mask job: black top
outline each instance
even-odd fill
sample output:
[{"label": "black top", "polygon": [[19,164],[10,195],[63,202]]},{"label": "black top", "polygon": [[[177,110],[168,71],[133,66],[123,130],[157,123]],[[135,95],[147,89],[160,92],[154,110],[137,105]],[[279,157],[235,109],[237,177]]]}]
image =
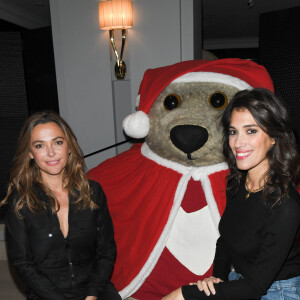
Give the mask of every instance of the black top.
[{"label": "black top", "polygon": [[[220,236],[217,242],[216,252],[214,262],[213,276],[223,279],[225,282],[214,285],[216,290],[216,295],[210,295],[209,299],[258,299],[265,294],[273,282],[277,280],[283,280],[298,276],[300,276],[300,256],[297,242],[300,226],[300,196],[294,187],[290,184],[289,191],[289,198],[271,209],[264,203],[263,196],[263,192],[251,193],[248,199],[245,197],[247,192],[243,183],[239,188],[238,194],[227,192],[227,204],[219,225]],[[185,299],[207,299],[207,296],[195,286],[183,286],[182,291]],[[244,277],[244,279],[228,282],[228,276],[231,266]]]},{"label": "black top", "polygon": [[97,209],[78,209],[73,205],[74,199],[70,196],[69,217],[69,227],[68,236],[64,237],[61,231],[57,214],[52,214],[49,198],[41,189],[36,188],[36,192],[40,198],[47,206],[47,210],[40,214],[34,214],[26,206],[21,210],[22,220],[13,212],[18,196],[16,192],[9,197],[6,215],[8,254],[20,276],[29,289],[29,295],[34,295],[41,299],[74,299],[79,296],[84,298],[89,295],[99,297],[105,285],[109,282],[115,259],[116,251],[112,221],[108,209],[105,195],[99,184],[89,180],[94,202],[98,205]]}]

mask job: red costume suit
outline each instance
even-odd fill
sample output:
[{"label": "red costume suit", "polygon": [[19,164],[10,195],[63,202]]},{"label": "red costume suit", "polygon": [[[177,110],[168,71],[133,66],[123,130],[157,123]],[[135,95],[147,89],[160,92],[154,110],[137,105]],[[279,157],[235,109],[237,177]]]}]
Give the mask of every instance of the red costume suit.
[{"label": "red costume suit", "polygon": [[[180,286],[210,275],[215,252],[215,246],[218,235],[218,223],[225,206],[226,176],[228,172],[226,162],[212,164],[208,158],[207,149],[215,149],[221,153],[221,138],[216,136],[216,143],[203,150],[202,146],[214,140],[214,132],[218,131],[214,117],[210,118],[200,113],[191,121],[193,110],[179,109],[178,115],[174,114],[175,118],[185,113],[184,124],[180,122],[172,125],[191,125],[206,132],[210,138],[194,149],[186,149],[174,144],[169,132],[164,135],[165,149],[176,146],[179,150],[174,151],[174,160],[168,160],[154,153],[149,147],[147,143],[135,145],[131,149],[104,162],[89,172],[89,177],[100,183],[107,197],[109,209],[113,220],[117,247],[117,257],[112,280],[123,298],[131,296],[141,300],[158,300]],[[197,83],[220,84],[239,90],[263,87],[273,90],[273,83],[265,68],[249,60],[231,59],[222,59],[213,61],[197,60],[181,62],[173,65],[147,70],[141,83],[137,99],[138,111],[126,117],[123,122],[123,129],[128,136],[138,139],[146,137],[150,141],[151,131],[150,118],[162,118],[168,114],[160,112],[149,117],[149,112],[163,91],[171,84]],[[184,164],[176,163],[190,157],[198,151],[200,163],[192,165],[205,165],[201,167],[188,166],[188,159]],[[198,100],[210,105],[207,97],[203,95]],[[209,121],[214,122],[211,131],[205,127]],[[206,136],[197,134],[193,138],[203,138]],[[160,153],[154,146],[154,152]],[[192,145],[194,140],[187,141]],[[211,161],[223,161],[221,159]]]},{"label": "red costume suit", "polygon": [[186,167],[180,164],[164,159],[153,153],[146,143],[133,146],[130,150],[104,162],[95,168],[89,171],[89,177],[99,182],[103,188],[108,200],[108,204],[115,228],[115,238],[117,245],[117,258],[112,278],[113,282],[123,298],[131,296],[144,300],[159,299],[182,284],[192,282],[199,279],[203,275],[210,275],[215,249],[215,245],[218,234],[217,227],[221,214],[225,207],[226,176],[228,172],[226,163],[220,163],[215,165],[202,167]]}]

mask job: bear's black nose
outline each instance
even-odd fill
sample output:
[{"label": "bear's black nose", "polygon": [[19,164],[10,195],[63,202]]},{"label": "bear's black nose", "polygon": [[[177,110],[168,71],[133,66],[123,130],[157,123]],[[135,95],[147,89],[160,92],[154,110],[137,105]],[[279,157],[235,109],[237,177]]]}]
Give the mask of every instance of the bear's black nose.
[{"label": "bear's black nose", "polygon": [[200,126],[194,125],[178,125],[171,129],[170,133],[170,137],[173,144],[179,149],[185,153],[186,153],[188,158],[191,159],[191,153],[199,149],[207,142],[208,138],[208,131],[204,128]]}]

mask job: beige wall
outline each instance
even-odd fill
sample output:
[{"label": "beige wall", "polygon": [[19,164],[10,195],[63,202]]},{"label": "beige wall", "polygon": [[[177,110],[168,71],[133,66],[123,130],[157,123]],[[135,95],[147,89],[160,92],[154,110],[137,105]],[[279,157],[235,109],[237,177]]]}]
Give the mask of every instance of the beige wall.
[{"label": "beige wall", "polygon": [[[100,30],[98,24],[98,0],[50,0],[51,18],[60,110],[61,114],[73,128],[83,150],[86,154],[111,145],[118,141],[123,140],[121,124],[123,117],[134,110],[135,100],[140,82],[145,69],[166,65],[193,58],[193,1],[201,0],[133,0],[134,20],[134,27],[128,31],[128,40],[125,57],[129,72],[127,79],[124,84],[112,83],[113,76],[111,70],[113,56],[109,46],[108,32]],[[116,155],[116,150],[110,150],[86,159],[89,169],[109,157]]]}]

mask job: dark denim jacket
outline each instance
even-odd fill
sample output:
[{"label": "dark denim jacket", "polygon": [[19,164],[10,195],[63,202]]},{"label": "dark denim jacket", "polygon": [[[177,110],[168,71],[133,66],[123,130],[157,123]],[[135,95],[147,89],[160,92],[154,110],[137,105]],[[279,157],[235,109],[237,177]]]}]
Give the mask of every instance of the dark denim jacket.
[{"label": "dark denim jacket", "polygon": [[14,208],[18,195],[14,192],[9,199],[5,217],[7,229],[8,254],[20,276],[29,289],[28,296],[33,299],[38,295],[38,299],[79,299],[88,295],[99,296],[103,290],[104,285],[109,282],[115,259],[116,251],[112,221],[108,209],[105,194],[98,183],[90,180],[90,184],[94,202],[100,207],[94,210],[86,209],[79,210],[73,205],[74,199],[70,196],[69,219],[69,229],[68,236],[64,237],[61,231],[57,214],[52,213],[48,197],[42,190],[37,188],[37,192],[41,199],[47,206],[47,210],[40,214],[34,214],[27,208],[21,209],[22,219],[15,214]]}]

